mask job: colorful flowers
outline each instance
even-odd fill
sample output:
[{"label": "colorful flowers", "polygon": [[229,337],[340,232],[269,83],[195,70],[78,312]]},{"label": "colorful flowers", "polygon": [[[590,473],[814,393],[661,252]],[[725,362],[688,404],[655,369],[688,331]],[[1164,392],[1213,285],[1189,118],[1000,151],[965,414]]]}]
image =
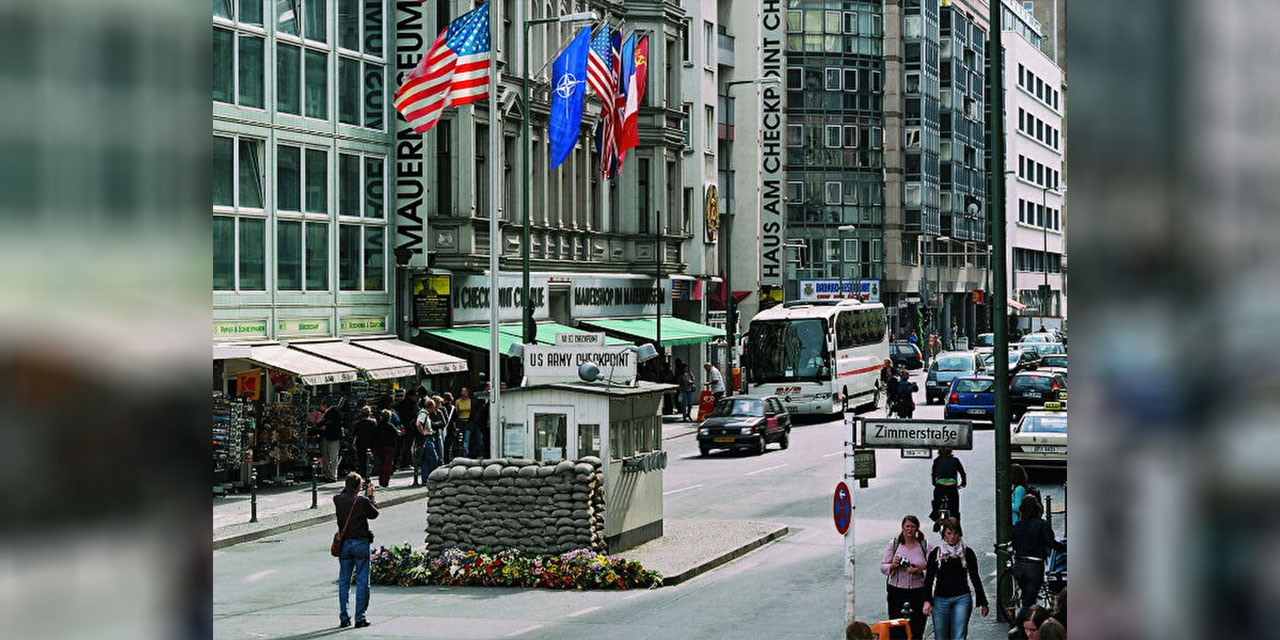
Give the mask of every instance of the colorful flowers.
[{"label": "colorful flowers", "polygon": [[556,556],[526,556],[515,550],[491,551],[466,551],[450,547],[438,556],[430,556],[424,551],[414,551],[409,543],[398,546],[377,548],[371,552],[370,581],[378,585],[420,586],[427,585],[452,586],[499,586],[567,589],[612,589],[651,588],[661,586],[661,577],[658,573],[646,570],[637,562],[581,549]]}]

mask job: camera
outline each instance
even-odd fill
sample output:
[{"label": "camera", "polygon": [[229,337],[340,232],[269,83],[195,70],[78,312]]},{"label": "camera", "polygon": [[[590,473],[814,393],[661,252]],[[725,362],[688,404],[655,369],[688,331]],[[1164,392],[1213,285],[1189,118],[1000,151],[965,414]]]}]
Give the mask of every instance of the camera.
[{"label": "camera", "polygon": [[906,558],[902,557],[897,557],[897,567],[906,567],[911,564]]}]

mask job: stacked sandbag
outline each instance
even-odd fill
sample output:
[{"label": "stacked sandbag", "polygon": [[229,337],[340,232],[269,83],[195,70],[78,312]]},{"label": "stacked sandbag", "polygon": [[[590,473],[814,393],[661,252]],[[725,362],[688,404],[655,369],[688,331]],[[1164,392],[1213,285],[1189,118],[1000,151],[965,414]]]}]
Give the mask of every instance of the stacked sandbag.
[{"label": "stacked sandbag", "polygon": [[603,479],[600,458],[588,456],[575,461],[566,460],[545,465],[531,460],[499,458],[479,460],[460,458],[433,471],[428,478],[427,548],[430,553],[437,554],[450,547],[472,550],[487,548],[491,550],[516,549],[529,555],[553,555],[583,548],[605,552]]}]

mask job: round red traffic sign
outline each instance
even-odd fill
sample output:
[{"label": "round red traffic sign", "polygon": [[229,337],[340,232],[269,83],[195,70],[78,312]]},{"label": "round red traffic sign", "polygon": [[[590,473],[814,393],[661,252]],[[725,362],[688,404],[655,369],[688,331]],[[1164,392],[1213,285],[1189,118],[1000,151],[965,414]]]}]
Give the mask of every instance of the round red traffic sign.
[{"label": "round red traffic sign", "polygon": [[852,510],[852,502],[850,488],[842,481],[838,483],[833,495],[833,518],[837,531],[842,535],[846,534],[851,524]]}]

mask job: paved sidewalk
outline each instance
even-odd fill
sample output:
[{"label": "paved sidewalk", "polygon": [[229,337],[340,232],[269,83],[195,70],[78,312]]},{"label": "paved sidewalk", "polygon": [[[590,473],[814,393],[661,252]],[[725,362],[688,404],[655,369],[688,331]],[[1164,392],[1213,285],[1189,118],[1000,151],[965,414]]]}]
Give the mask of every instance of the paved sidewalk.
[{"label": "paved sidewalk", "polygon": [[[332,518],[332,497],[343,489],[343,481],[317,484],[317,509],[311,509],[311,487],[309,482],[282,488],[267,488],[259,490],[257,510],[258,522],[250,523],[251,512],[250,494],[246,493],[217,497],[213,501],[213,548],[216,549],[289,531],[326,521]],[[388,488],[377,487],[376,493],[380,506],[390,506],[420,498],[425,500],[427,491],[425,486],[412,487],[413,470],[404,470],[394,473]]]},{"label": "paved sidewalk", "polygon": [[680,419],[679,416],[669,416],[663,416],[662,437],[663,441],[675,438],[696,434],[699,422],[686,422]]},{"label": "paved sidewalk", "polygon": [[678,584],[731,561],[761,546],[786,535],[789,530],[783,524],[738,520],[680,520],[664,519],[663,536],[634,548],[619,552],[615,555],[639,562],[647,569],[657,571],[663,576],[663,586]]}]

